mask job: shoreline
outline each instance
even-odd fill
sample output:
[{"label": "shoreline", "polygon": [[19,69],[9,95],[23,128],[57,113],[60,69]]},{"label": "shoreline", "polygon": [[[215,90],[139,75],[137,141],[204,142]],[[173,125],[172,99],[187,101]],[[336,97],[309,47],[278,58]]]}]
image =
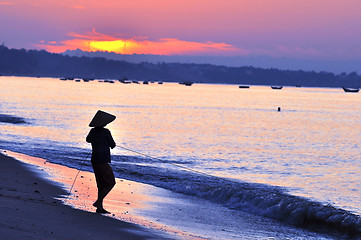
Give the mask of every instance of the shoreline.
[{"label": "shoreline", "polygon": [[126,239],[137,239],[141,240],[146,239],[167,239],[151,230],[107,216],[73,208],[64,204],[59,197],[68,193],[61,187],[39,175],[34,167],[16,159],[5,155],[1,151],[0,156],[0,179],[1,183],[0,188],[0,210],[2,213],[0,216],[0,238],[3,239]]},{"label": "shoreline", "polygon": [[[231,210],[198,198],[183,195],[149,185],[123,179],[116,178],[116,185],[104,201],[104,207],[113,214],[105,215],[96,214],[92,204],[96,197],[96,187],[93,173],[67,167],[62,165],[51,163],[44,159],[9,151],[2,150],[0,154],[0,179],[2,183],[0,187],[0,197],[2,214],[0,219],[4,224],[0,224],[0,239],[137,239],[185,239],[189,240],[212,239],[234,239],[237,235],[238,239],[264,239],[269,238],[284,239],[288,238],[307,239],[334,239],[321,234],[314,233],[280,223],[271,219]],[[78,171],[80,172],[69,197],[68,192]]]}]

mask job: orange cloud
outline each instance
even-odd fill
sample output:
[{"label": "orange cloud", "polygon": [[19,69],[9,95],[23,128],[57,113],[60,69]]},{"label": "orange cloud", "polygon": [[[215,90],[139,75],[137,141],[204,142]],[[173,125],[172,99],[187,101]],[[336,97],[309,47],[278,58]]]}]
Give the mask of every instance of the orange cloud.
[{"label": "orange cloud", "polygon": [[14,5],[14,3],[12,2],[0,2],[0,6],[3,5],[7,6]]},{"label": "orange cloud", "polygon": [[72,8],[82,10],[86,9],[86,7],[81,5],[75,5],[70,8]]},{"label": "orange cloud", "polygon": [[94,30],[84,35],[73,33],[69,34],[73,39],[63,41],[58,44],[39,44],[36,46],[45,49],[51,52],[55,52],[59,53],[68,50],[80,49],[84,51],[104,51],[113,52],[121,54],[145,54],[168,55],[197,55],[202,54],[206,55],[219,54],[245,55],[250,54],[246,51],[235,47],[229,44],[224,43],[204,42],[195,42],[187,41],[171,38],[165,38],[153,41],[143,38],[134,38],[130,39],[118,38],[111,36],[102,34],[97,32]]}]

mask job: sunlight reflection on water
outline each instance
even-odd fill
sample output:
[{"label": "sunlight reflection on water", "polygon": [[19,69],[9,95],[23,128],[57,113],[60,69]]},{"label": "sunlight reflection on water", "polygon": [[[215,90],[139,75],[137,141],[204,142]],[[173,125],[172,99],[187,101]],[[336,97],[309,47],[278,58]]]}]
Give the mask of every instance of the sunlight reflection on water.
[{"label": "sunlight reflection on water", "polygon": [[[96,81],[87,83],[52,79],[43,79],[8,77],[0,77],[2,114],[9,114],[27,119],[30,124],[18,125],[0,124],[3,141],[20,141],[30,147],[34,144],[49,146],[65,146],[89,149],[89,145],[84,141],[89,129],[88,124],[94,113],[99,109],[111,112],[117,116],[116,121],[108,126],[118,144],[156,157],[183,162],[187,162],[187,166],[202,171],[224,177],[285,187],[293,194],[304,196],[361,213],[361,163],[359,159],[361,152],[361,108],[359,94],[346,94],[340,89],[297,88],[285,87],[280,91],[273,90],[269,87],[253,86],[249,89],[240,89],[234,85],[221,85],[195,84],[191,87],[171,83],[146,85],[140,84],[100,83]],[[126,155],[133,154],[116,148],[112,154]],[[279,113],[277,107],[282,109]]]}]

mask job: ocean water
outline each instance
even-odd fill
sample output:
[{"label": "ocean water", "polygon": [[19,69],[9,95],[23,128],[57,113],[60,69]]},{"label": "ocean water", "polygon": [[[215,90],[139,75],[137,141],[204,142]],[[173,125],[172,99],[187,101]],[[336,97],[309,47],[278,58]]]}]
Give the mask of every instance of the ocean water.
[{"label": "ocean water", "polygon": [[285,87],[281,90],[273,90],[268,86],[253,86],[249,89],[240,89],[235,85],[194,84],[190,87],[173,83],[134,84],[108,83],[93,81],[87,83],[47,78],[0,77],[0,132],[0,148],[11,150],[47,159],[52,162],[77,168],[84,164],[83,169],[90,170],[89,160],[84,162],[90,152],[90,146],[84,140],[89,131],[88,123],[98,109],[113,113],[118,118],[107,126],[111,131],[118,147],[112,150],[112,167],[118,177],[150,184],[180,194],[193,196],[204,201],[217,204],[231,210],[262,216],[307,229],[327,232],[331,229],[338,233],[361,234],[361,99],[360,94],[344,93],[342,89]]}]

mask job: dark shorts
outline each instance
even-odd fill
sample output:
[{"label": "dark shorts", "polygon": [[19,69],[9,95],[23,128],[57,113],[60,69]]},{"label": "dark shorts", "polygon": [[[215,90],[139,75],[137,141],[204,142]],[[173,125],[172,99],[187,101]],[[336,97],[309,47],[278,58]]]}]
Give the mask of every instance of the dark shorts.
[{"label": "dark shorts", "polygon": [[106,188],[112,187],[116,184],[114,174],[112,169],[109,165],[108,163],[102,163],[100,164],[92,165],[94,172],[97,184],[97,187],[100,191]]}]

